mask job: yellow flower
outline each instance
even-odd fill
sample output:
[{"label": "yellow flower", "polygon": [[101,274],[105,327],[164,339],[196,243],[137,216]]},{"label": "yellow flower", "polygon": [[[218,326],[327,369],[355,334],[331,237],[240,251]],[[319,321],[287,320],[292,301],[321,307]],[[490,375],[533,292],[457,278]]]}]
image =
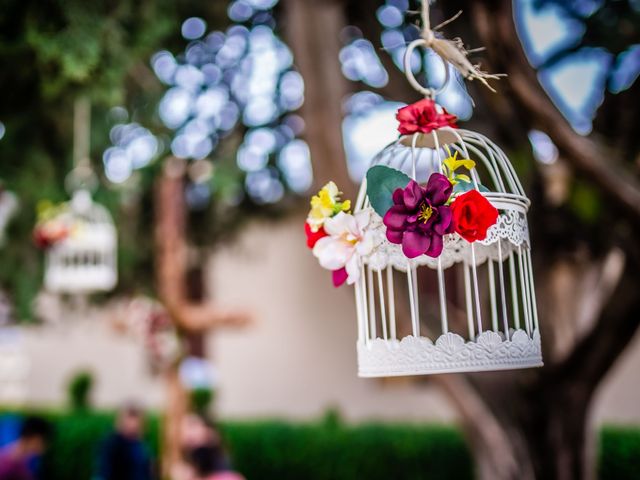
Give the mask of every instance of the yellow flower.
[{"label": "yellow flower", "polygon": [[449,152],[449,157],[444,160],[443,163],[445,166],[447,171],[447,175],[453,186],[460,181],[469,182],[470,184],[471,180],[468,175],[462,174],[456,174],[455,172],[458,168],[463,167],[470,171],[471,169],[475,168],[475,161],[468,159],[457,159],[458,153],[457,150],[453,156]]},{"label": "yellow flower", "polygon": [[311,209],[308,216],[307,221],[313,232],[317,232],[323,225],[326,219],[330,218],[342,211],[347,212],[351,209],[351,202],[347,200],[341,203],[340,198],[341,193],[335,183],[331,181],[324,186],[311,200]]}]

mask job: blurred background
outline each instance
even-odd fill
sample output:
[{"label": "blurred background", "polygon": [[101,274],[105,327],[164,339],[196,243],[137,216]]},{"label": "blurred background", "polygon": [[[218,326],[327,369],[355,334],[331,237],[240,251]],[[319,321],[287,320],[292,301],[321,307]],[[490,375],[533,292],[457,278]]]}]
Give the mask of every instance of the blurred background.
[{"label": "blurred background", "polygon": [[[640,323],[640,108],[640,2],[633,0],[438,0],[432,3],[432,26],[463,10],[463,15],[442,29],[448,38],[461,37],[467,46],[487,48],[471,56],[484,70],[509,74],[490,91],[450,70],[452,80],[436,99],[467,128],[484,133],[507,152],[533,202],[529,216],[545,366],[537,370],[376,380],[356,378],[356,327],[352,289],[336,289],[306,247],[303,230],[310,195],[331,179],[353,201],[372,155],[397,138],[396,109],[419,99],[400,70],[407,44],[420,36],[419,2],[411,0],[179,0],[64,1],[4,0],[0,12],[0,353],[0,444],[11,446],[32,413],[48,420],[55,430],[35,471],[43,479],[121,478],[100,470],[114,420],[116,436],[132,425],[157,478],[198,478],[179,470],[194,413],[219,438],[233,467],[249,479],[466,478],[495,479],[633,479],[640,477],[640,340],[635,333]],[[75,255],[96,267],[92,277],[69,278],[68,259],[53,257],[51,246],[79,228],[97,235],[75,245]],[[442,63],[432,52],[413,52],[411,69],[423,84],[440,87],[446,78]]]}]

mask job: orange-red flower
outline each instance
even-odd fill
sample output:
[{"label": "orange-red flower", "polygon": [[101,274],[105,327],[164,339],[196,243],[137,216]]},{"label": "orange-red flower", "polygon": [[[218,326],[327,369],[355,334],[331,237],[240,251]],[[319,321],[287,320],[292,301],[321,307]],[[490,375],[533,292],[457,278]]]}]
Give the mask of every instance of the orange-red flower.
[{"label": "orange-red flower", "polygon": [[307,239],[307,244],[308,248],[312,249],[315,245],[317,241],[327,235],[327,234],[322,226],[316,231],[314,232],[309,224],[305,222],[305,231]]},{"label": "orange-red flower", "polygon": [[431,99],[426,98],[422,100],[399,109],[395,118],[400,122],[398,129],[401,135],[409,135],[418,132],[425,133],[429,133],[434,130],[444,127],[448,127],[457,128],[456,120],[456,116],[448,113],[445,109],[439,106]]},{"label": "orange-red flower", "polygon": [[65,239],[69,236],[69,229],[64,225],[54,222],[48,222],[46,223],[36,225],[33,231],[33,240],[37,248],[45,250],[51,247],[55,244]]},{"label": "orange-red flower", "polygon": [[497,209],[480,193],[476,190],[470,190],[456,198],[451,205],[451,210],[453,217],[454,230],[468,242],[473,242],[477,240],[485,240],[488,228],[496,223],[499,213]]}]

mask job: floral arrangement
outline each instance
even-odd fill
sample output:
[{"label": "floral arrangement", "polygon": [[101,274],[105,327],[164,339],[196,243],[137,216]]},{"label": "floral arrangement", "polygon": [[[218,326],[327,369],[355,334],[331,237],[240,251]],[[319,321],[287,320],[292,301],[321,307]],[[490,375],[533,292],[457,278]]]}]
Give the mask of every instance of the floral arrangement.
[{"label": "floral arrangement", "polygon": [[184,353],[184,349],[175,327],[168,313],[161,303],[149,297],[142,295],[118,300],[113,304],[111,321],[114,328],[118,332],[129,335],[144,346],[147,363],[152,373],[161,373],[180,359]]},{"label": "floral arrangement", "polygon": [[41,201],[37,207],[37,222],[33,231],[33,238],[34,242],[38,248],[45,250],[64,240],[70,236],[75,229],[70,217],[64,213],[68,210],[68,203],[54,204],[49,201]]},{"label": "floral arrangement", "polygon": [[[350,200],[342,201],[338,187],[330,181],[311,200],[311,208],[305,224],[307,244],[322,267],[332,271],[334,285],[352,284],[359,278],[363,257],[372,254],[377,245],[371,227],[372,210],[380,216],[385,227],[386,240],[400,246],[404,255],[410,259],[425,255],[436,258],[442,254],[445,234],[457,234],[470,243],[486,238],[488,229],[497,222],[499,212],[481,192],[488,189],[471,181],[470,174],[475,167],[474,160],[458,157],[457,150],[453,155],[445,145],[448,156],[442,162],[442,173],[432,173],[424,186],[400,171],[383,165],[372,166],[367,173],[367,194],[371,207],[352,214]],[[456,118],[429,98],[399,109],[397,116],[400,135],[423,134],[445,127],[457,129]]]},{"label": "floral arrangement", "polygon": [[373,252],[374,245],[372,232],[367,229],[370,218],[370,212],[362,211],[355,214],[350,213],[351,204],[349,200],[341,201],[340,197],[341,193],[334,182],[328,182],[311,200],[311,208],[305,224],[305,230],[307,237],[307,246],[313,250],[313,254],[317,257],[322,267],[332,271],[333,285],[337,287],[345,283],[352,284],[356,282],[360,274],[360,257]]}]

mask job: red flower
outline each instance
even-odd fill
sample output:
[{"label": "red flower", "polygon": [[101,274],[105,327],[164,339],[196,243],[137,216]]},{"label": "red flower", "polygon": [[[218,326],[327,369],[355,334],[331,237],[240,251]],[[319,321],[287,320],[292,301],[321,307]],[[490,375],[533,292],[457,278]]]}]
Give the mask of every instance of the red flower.
[{"label": "red flower", "polygon": [[[409,135],[417,132],[428,133],[439,128],[449,126],[447,127],[457,128],[456,121],[457,117],[447,112],[444,108],[437,106],[433,100],[427,98],[399,109],[396,115],[396,119],[400,122],[398,129],[401,135]],[[439,112],[438,107],[443,111]]]},{"label": "red flower", "polygon": [[55,244],[65,239],[70,234],[67,228],[62,226],[46,227],[48,226],[37,225],[33,231],[33,240],[37,248],[45,250],[51,247]]},{"label": "red flower", "polygon": [[328,236],[323,227],[321,227],[315,232],[312,231],[310,225],[305,222],[305,231],[307,238],[307,244],[308,248],[312,249],[317,241],[323,237]]},{"label": "red flower", "polygon": [[457,233],[469,242],[473,242],[477,240],[485,240],[488,228],[496,223],[499,213],[497,209],[481,194],[476,190],[471,190],[457,197],[451,205],[454,228]]}]

